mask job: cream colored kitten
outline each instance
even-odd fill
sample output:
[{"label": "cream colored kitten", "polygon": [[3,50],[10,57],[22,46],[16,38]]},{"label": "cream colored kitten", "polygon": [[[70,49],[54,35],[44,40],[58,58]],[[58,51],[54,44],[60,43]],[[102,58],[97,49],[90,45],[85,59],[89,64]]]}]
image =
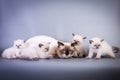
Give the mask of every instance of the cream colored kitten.
[{"label": "cream colored kitten", "polygon": [[106,41],[103,40],[105,39],[101,39],[96,37],[96,38],[91,39],[89,42],[90,43],[89,52],[88,56],[85,58],[92,58],[93,54],[94,53],[98,54],[96,55],[96,59],[100,59],[101,57],[102,56],[107,55],[111,57],[111,58],[115,58],[115,54],[113,53],[112,48]]},{"label": "cream colored kitten", "polygon": [[50,42],[40,42],[42,43],[31,45],[33,46],[30,46],[21,50],[20,59],[33,60],[37,60],[41,58],[51,58],[51,56],[49,54],[49,48]]},{"label": "cream colored kitten", "polygon": [[58,40],[58,46],[56,50],[57,56],[60,58],[66,58],[77,57],[77,53],[74,46],[77,44],[75,43],[59,42]]},{"label": "cream colored kitten", "polygon": [[72,43],[76,42],[77,44],[76,43],[75,47],[77,51],[78,57],[83,57],[85,54],[85,49],[84,44],[83,44],[85,39],[87,38],[79,35],[77,35],[73,33],[72,36],[73,34]]},{"label": "cream colored kitten", "polygon": [[58,43],[57,45],[57,40],[51,37],[43,35],[39,35],[41,36],[36,36],[31,38],[26,41],[27,46],[29,46],[29,47],[34,45],[35,43],[37,45],[42,42],[50,42],[49,49],[49,54],[52,58],[54,54],[55,55],[57,53],[55,53]]},{"label": "cream colored kitten", "polygon": [[19,59],[32,60],[38,60],[39,59],[39,55],[37,53],[35,48],[34,47],[30,47],[28,48],[22,49],[20,55]]},{"label": "cream colored kitten", "polygon": [[25,47],[25,42],[26,41],[22,40],[18,39],[20,40],[15,40],[13,45],[14,46],[4,50],[2,54],[2,57],[5,58],[10,59],[14,59],[19,57],[19,53],[21,49]]},{"label": "cream colored kitten", "polygon": [[40,58],[44,59],[45,58],[52,58],[52,57],[49,53],[49,48],[50,42],[43,42],[39,44],[39,48],[41,48],[37,50]]}]

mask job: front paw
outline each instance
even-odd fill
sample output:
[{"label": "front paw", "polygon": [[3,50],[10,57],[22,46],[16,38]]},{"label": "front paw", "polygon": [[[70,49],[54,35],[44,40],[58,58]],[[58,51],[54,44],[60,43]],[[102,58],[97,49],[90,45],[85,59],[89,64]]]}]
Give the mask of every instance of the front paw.
[{"label": "front paw", "polygon": [[92,58],[88,56],[85,58],[90,59]]},{"label": "front paw", "polygon": [[97,60],[98,60],[101,58],[99,57],[94,58]]}]

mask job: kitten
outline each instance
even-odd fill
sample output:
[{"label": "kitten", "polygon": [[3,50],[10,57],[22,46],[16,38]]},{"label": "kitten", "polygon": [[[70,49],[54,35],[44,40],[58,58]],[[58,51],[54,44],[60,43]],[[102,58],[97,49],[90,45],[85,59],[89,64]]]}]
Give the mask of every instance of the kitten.
[{"label": "kitten", "polygon": [[55,55],[56,54],[56,50],[58,43],[57,45],[57,40],[51,37],[43,35],[39,35],[41,36],[36,36],[31,38],[26,41],[26,45],[29,46],[29,47],[35,45],[33,44],[38,44],[42,42],[50,42],[49,49],[49,54],[52,58],[54,54]]},{"label": "kitten", "polygon": [[58,47],[56,51],[58,57],[61,58],[66,58],[77,57],[77,53],[74,46],[76,45],[76,43],[72,43],[60,42],[58,40]]},{"label": "kitten", "polygon": [[21,50],[20,56],[19,59],[32,60],[38,60],[39,58],[38,54],[36,53],[36,49],[31,47],[29,48],[28,48]]},{"label": "kitten", "polygon": [[41,48],[37,50],[40,58],[44,59],[47,58],[52,58],[52,57],[49,53],[49,48],[50,42],[43,42],[39,44],[39,48]]},{"label": "kitten", "polygon": [[20,49],[24,48],[25,46],[25,42],[26,41],[22,40],[18,39],[20,40],[15,40],[12,47],[8,48],[3,51],[2,56],[3,58],[12,59],[18,58],[19,56]]},{"label": "kitten", "polygon": [[49,54],[49,48],[50,42],[40,42],[42,43],[31,45],[33,46],[30,46],[21,50],[20,59],[33,60],[37,60],[41,58],[51,58],[51,56]]},{"label": "kitten", "polygon": [[75,47],[77,51],[78,57],[81,57],[85,56],[85,48],[83,43],[86,38],[86,37],[78,35],[76,35],[73,33],[72,32],[73,38],[72,39],[72,43],[76,43],[74,42],[78,43],[75,45]]},{"label": "kitten", "polygon": [[111,46],[105,41],[103,40],[105,39],[96,38],[92,38],[94,39],[89,40],[90,45],[89,49],[89,53],[87,57],[85,58],[92,58],[93,54],[93,53],[97,53],[96,58],[96,59],[100,59],[101,57],[102,56],[107,55],[111,57],[111,58],[115,58],[116,57],[112,50],[112,46]]}]

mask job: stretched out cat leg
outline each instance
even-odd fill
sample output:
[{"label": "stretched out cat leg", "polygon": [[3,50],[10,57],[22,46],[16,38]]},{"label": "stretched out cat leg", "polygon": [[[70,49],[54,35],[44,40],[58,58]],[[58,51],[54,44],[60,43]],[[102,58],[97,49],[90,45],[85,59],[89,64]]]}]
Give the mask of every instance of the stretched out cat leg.
[{"label": "stretched out cat leg", "polygon": [[85,58],[91,59],[93,55],[93,51],[90,50],[90,51],[87,57]]}]

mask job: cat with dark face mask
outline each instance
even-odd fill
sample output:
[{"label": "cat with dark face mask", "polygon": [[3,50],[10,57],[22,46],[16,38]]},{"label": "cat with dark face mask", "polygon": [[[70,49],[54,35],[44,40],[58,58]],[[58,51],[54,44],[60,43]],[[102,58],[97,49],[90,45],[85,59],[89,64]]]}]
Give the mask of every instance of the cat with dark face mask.
[{"label": "cat with dark face mask", "polygon": [[[96,59],[100,59],[101,57],[102,56],[107,55],[111,57],[111,58],[115,58],[116,57],[114,53],[113,52],[112,46],[110,45],[103,39],[95,37],[96,38],[91,38],[93,39],[89,40],[90,45],[89,49],[89,53],[87,57],[85,58],[92,58],[92,57],[94,53],[98,54],[96,55]],[[116,51],[118,52],[119,50],[120,49],[116,47]],[[114,48],[114,50],[115,50],[115,49]]]},{"label": "cat with dark face mask", "polygon": [[76,42],[75,48],[76,48],[78,56],[79,57],[81,58],[85,56],[86,50],[84,44],[84,40],[87,38],[85,36],[79,35],[72,33],[73,37],[72,38],[72,43],[75,43]]},{"label": "cat with dark face mask", "polygon": [[77,57],[77,53],[75,49],[77,48],[73,47],[77,44],[75,43],[59,42],[58,40],[58,46],[56,50],[57,56],[60,58],[66,58]]}]

